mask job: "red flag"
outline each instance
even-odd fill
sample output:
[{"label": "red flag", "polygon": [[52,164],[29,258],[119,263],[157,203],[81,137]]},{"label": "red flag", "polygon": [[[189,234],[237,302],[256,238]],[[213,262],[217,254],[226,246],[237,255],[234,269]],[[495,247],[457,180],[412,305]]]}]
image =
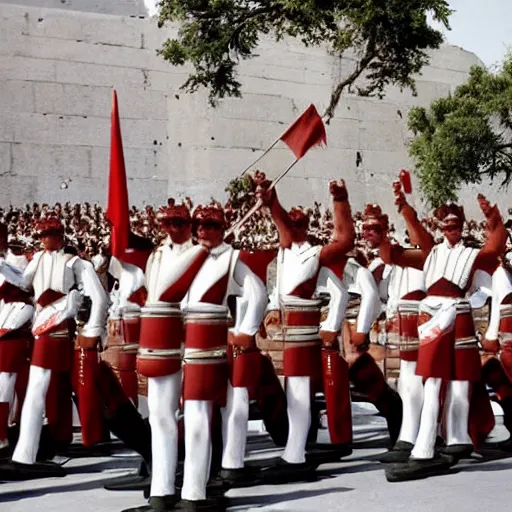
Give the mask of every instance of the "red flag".
[{"label": "red flag", "polygon": [[327,141],[325,127],[323,122],[314,105],[312,103],[309,108],[295,121],[281,137],[281,139],[292,151],[298,159],[302,158],[311,148],[322,143],[326,145]]},{"label": "red flag", "polygon": [[114,257],[122,260],[128,245],[130,228],[129,221],[129,210],[127,180],[124,158],[116,90],[113,90],[111,122],[111,137],[110,168],[108,198],[108,202],[106,216],[112,225],[111,230],[111,252]]}]

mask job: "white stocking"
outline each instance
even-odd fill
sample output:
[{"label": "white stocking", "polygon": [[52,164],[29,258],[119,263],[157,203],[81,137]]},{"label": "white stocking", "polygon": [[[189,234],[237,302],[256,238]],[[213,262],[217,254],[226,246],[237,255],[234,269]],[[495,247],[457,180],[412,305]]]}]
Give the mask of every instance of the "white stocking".
[{"label": "white stocking", "polygon": [[176,415],[179,405],[179,401],[181,394],[181,370],[175,374],[153,378],[148,378],[148,397],[149,419],[151,429],[152,451],[151,496],[169,496],[175,494],[175,479],[178,456],[178,428]]},{"label": "white stocking", "polygon": [[290,463],[305,463],[305,451],[311,420],[310,377],[286,377],[286,384],[287,408],[289,423],[289,432],[286,447],[282,457],[286,461]]},{"label": "white stocking", "polygon": [[222,468],[229,469],[240,469],[244,467],[244,462],[247,434],[249,414],[249,396],[248,389],[243,387],[234,387],[228,381],[227,400],[226,407],[221,409],[222,419],[223,452],[222,461]]},{"label": "white stocking", "polygon": [[17,379],[17,373],[0,372],[0,402],[6,402],[12,404],[14,400],[16,379]]},{"label": "white stocking", "polygon": [[398,384],[398,391],[402,400],[403,406],[403,410],[402,423],[399,438],[400,441],[404,441],[413,444],[415,444],[419,429],[423,403],[424,388],[423,383],[423,378],[415,374],[417,363],[413,361],[400,360],[400,374]]},{"label": "white stocking", "polygon": [[437,434],[438,418],[439,410],[440,406],[439,402],[442,379],[438,378],[427,378],[424,387],[424,400],[421,415],[420,425],[418,435],[413,449],[411,454],[411,458],[416,459],[432,459],[434,456],[435,443]]},{"label": "white stocking", "polygon": [[19,439],[12,458],[13,461],[26,464],[34,464],[36,461],[42,427],[46,396],[51,376],[51,370],[31,365],[30,369],[27,390],[21,414]]},{"label": "white stocking", "polygon": [[449,381],[448,386],[445,408],[446,416],[447,440],[447,446],[458,444],[473,444],[468,431],[469,423],[469,410],[470,406],[469,401],[470,383],[466,381]]},{"label": "white stocking", "polygon": [[213,406],[213,401],[185,400],[184,405],[185,439],[185,450],[184,473],[182,492],[181,497],[186,500],[195,501],[206,499],[206,487],[209,476],[212,452],[211,431],[211,421]]}]

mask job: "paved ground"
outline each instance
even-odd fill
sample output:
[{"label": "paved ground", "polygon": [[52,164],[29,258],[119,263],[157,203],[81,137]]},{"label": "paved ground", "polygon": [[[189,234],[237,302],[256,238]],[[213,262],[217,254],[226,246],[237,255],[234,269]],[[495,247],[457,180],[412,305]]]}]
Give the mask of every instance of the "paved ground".
[{"label": "paved ground", "polygon": [[[512,496],[512,453],[509,458],[489,447],[484,449],[483,454],[459,465],[449,475],[413,482],[390,484],[385,480],[383,466],[371,459],[384,450],[385,435],[383,419],[373,415],[374,411],[357,406],[354,411],[355,439],[358,447],[351,456],[340,463],[321,466],[318,470],[318,478],[315,482],[278,486],[269,485],[229,491],[229,511],[259,511],[364,512],[368,511],[377,512],[507,512],[511,510]],[[106,480],[122,475],[136,466],[138,460],[131,452],[121,452],[112,457],[77,459],[71,460],[65,464],[71,474],[62,479],[42,480],[25,483],[0,482],[0,511],[13,512],[41,511],[48,512],[66,511],[77,512],[101,511],[108,512],[119,512],[125,508],[145,503],[140,493],[132,492],[115,493],[106,491],[102,487]],[[276,454],[264,436],[253,430],[248,447],[248,458],[265,458]],[[498,416],[498,425],[489,440],[495,442],[508,437]]]}]

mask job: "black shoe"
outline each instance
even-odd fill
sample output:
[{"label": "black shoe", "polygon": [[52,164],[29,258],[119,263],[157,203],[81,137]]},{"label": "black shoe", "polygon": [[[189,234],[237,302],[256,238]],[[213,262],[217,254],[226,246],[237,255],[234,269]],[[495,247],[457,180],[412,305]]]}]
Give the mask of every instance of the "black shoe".
[{"label": "black shoe", "polygon": [[306,460],[310,465],[318,467],[319,465],[337,462],[342,458],[351,455],[353,450],[351,444],[314,443],[307,447]]},{"label": "black shoe", "polygon": [[150,485],[151,481],[150,472],[146,463],[142,460],[138,473],[121,477],[104,486],[105,489],[111,491],[125,491],[134,490],[138,491],[143,490]]},{"label": "black shoe", "polygon": [[0,449],[0,462],[7,462],[11,459],[12,455],[12,451],[11,447],[8,443],[7,445],[1,448]]},{"label": "black shoe", "polygon": [[414,480],[426,478],[430,476],[440,475],[446,473],[454,463],[449,458],[440,456],[430,459],[409,459],[407,463],[394,465],[384,471],[388,482],[398,482]]},{"label": "black shoe", "polygon": [[1,465],[0,466],[0,480],[11,481],[23,481],[43,478],[62,477],[66,476],[66,471],[59,465],[51,462],[28,464],[24,464],[12,461]]},{"label": "black shoe", "polygon": [[268,467],[261,469],[260,478],[266,483],[287,483],[310,479],[314,476],[315,466],[307,462],[305,463],[290,463],[280,458],[278,462]]},{"label": "black shoe", "polygon": [[403,441],[397,441],[392,449],[385,453],[378,456],[374,459],[382,463],[394,463],[407,462],[409,458],[412,451],[414,445],[411,443]]},{"label": "black shoe", "polygon": [[226,506],[223,502],[223,500],[213,499],[209,499],[193,501],[184,499],[181,499],[176,505],[175,509],[178,510],[193,512],[221,512],[226,510]]},{"label": "black shoe", "polygon": [[[225,488],[241,488],[256,485],[258,481],[258,473],[250,468],[245,467],[238,469],[223,469],[219,472],[218,479],[223,483]],[[212,488],[211,482],[209,482],[208,489]]]},{"label": "black shoe", "polygon": [[175,506],[180,500],[180,495],[176,493],[172,495],[153,497],[149,497],[149,504],[152,510],[165,512],[175,510]]},{"label": "black shoe", "polygon": [[473,444],[455,444],[453,445],[449,445],[444,447],[440,449],[440,453],[454,459],[455,463],[462,459],[470,458],[470,457],[474,450]]}]

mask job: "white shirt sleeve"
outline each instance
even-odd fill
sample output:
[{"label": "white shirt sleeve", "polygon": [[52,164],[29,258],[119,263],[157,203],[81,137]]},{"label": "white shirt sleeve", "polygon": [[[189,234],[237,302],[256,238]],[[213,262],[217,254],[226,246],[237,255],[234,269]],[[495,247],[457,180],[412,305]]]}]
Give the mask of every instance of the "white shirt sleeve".
[{"label": "white shirt sleeve", "polygon": [[492,277],[492,298],[490,319],[487,331],[485,335],[486,339],[491,340],[498,340],[500,320],[501,320],[500,307],[503,300],[509,293],[512,293],[512,280],[510,274],[501,266],[497,268]]},{"label": "white shirt sleeve", "polygon": [[95,271],[93,266],[90,262],[77,258],[73,266],[74,273],[78,284],[82,286],[83,293],[91,299],[91,310],[89,319],[82,329],[82,335],[88,337],[98,337],[102,335],[106,324],[106,320],[108,303],[108,297]]},{"label": "white shirt sleeve", "polygon": [[357,270],[356,278],[355,289],[361,297],[360,308],[357,319],[357,332],[367,334],[370,330],[373,324],[379,315],[381,310],[381,305],[378,290],[373,276],[369,270],[363,267],[362,267]]},{"label": "white shirt sleeve", "polygon": [[38,265],[39,257],[34,257],[28,264],[24,271],[22,271],[6,262],[3,258],[0,261],[0,272],[8,282],[22,289],[27,291],[31,288],[35,273]]},{"label": "white shirt sleeve", "polygon": [[242,302],[245,303],[243,318],[239,322],[237,319],[238,333],[244,334],[252,336],[257,333],[263,320],[268,301],[266,289],[260,278],[253,273],[247,265],[238,260],[235,265],[233,277],[236,282],[242,289]]},{"label": "white shirt sleeve", "polygon": [[347,308],[349,298],[349,294],[342,282],[330,269],[323,267],[320,270],[317,282],[316,294],[327,293],[330,298],[328,316],[321,324],[319,328],[323,331],[336,332],[340,331],[342,322]]}]

